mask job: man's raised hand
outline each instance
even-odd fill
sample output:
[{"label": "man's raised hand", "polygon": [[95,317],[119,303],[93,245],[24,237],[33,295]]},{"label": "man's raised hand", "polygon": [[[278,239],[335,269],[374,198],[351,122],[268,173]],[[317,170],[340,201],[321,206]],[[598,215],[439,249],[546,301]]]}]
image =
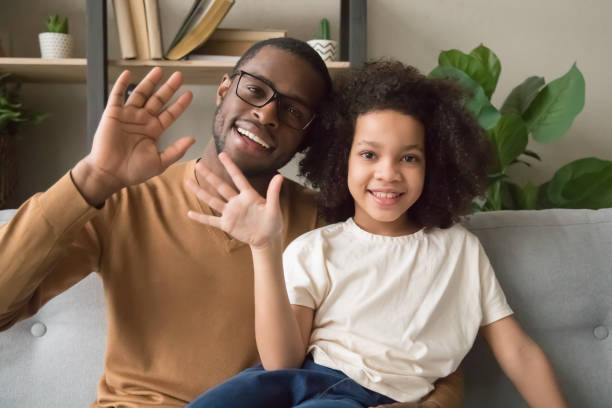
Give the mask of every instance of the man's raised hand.
[{"label": "man's raised hand", "polygon": [[156,67],[152,69],[135,88],[124,104],[125,93],[130,81],[130,71],[124,71],[118,78],[111,91],[108,102],[94,136],[91,153],[78,163],[72,171],[73,180],[87,201],[94,205],[100,204],[109,196],[123,187],[139,183],[159,174],[184,155],[186,151],[194,142],[193,138],[185,137],[180,139],[160,153],[157,144],[160,136],[188,107],[193,98],[192,92],[184,92],[173,104],[163,109],[182,84],[181,74],[176,72],[162,85],[155,90],[162,77],[162,70]]},{"label": "man's raised hand", "polygon": [[197,221],[220,229],[237,239],[248,244],[255,249],[265,248],[275,239],[279,238],[283,227],[279,198],[283,177],[279,175],[274,176],[270,182],[267,190],[266,199],[259,195],[239,169],[225,153],[220,153],[219,158],[239,192],[199,162],[196,168],[201,180],[207,182],[203,187],[190,180],[186,182],[189,189],[193,191],[201,201],[205,202],[209,207],[220,215],[208,215],[190,211],[187,216]]}]

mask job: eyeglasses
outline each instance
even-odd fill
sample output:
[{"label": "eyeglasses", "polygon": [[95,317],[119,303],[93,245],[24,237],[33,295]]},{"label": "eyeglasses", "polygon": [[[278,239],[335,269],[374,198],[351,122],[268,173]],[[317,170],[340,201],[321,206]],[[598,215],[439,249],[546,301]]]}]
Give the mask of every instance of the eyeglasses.
[{"label": "eyeglasses", "polygon": [[[288,96],[281,94],[273,87],[260,78],[241,70],[236,89],[236,94],[241,100],[254,107],[261,108],[276,99],[278,106],[278,117],[279,121],[296,130],[306,130],[311,123],[313,122],[315,115],[311,108],[300,102]],[[237,72],[234,76],[239,74]]]}]

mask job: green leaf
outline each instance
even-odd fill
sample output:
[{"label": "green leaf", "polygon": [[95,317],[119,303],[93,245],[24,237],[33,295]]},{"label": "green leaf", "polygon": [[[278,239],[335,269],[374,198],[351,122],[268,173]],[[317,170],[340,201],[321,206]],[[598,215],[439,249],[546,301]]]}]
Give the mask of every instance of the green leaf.
[{"label": "green leaf", "polygon": [[528,78],[519,85],[514,88],[507,97],[500,110],[501,114],[509,114],[511,113],[519,115],[523,115],[531,103],[535,98],[541,88],[545,83],[544,77],[533,76]]},{"label": "green leaf", "polygon": [[501,73],[501,63],[498,57],[488,48],[482,44],[478,46],[471,51],[470,55],[480,60],[483,64],[488,69],[489,73],[493,80],[493,89],[491,93],[493,93],[497,85],[499,77]]},{"label": "green leaf", "polygon": [[603,160],[595,158],[584,158],[572,162],[564,166],[557,171],[547,186],[547,197],[552,206],[563,208],[586,208],[595,209],[612,207],[612,161]]},{"label": "green leaf", "polygon": [[444,51],[440,53],[438,61],[439,65],[442,66],[454,67],[462,71],[482,87],[488,99],[490,99],[496,85],[496,81],[493,77],[488,68],[480,59],[474,56],[466,54],[458,50],[454,49],[452,50]]},{"label": "green leaf", "polygon": [[534,158],[539,161],[541,161],[541,157],[536,153],[532,151],[528,150],[526,150],[522,153],[525,155]]},{"label": "green leaf", "polygon": [[501,171],[516,160],[525,150],[528,142],[528,132],[524,122],[518,115],[504,115],[490,133],[492,141],[496,150],[499,166]]},{"label": "green leaf", "polygon": [[534,210],[539,208],[539,200],[540,188],[528,182],[521,190],[520,201],[520,209],[527,210]]},{"label": "green leaf", "polygon": [[482,87],[464,72],[456,68],[448,66],[439,66],[430,72],[429,77],[436,78],[454,78],[471,93],[471,97],[465,107],[477,117],[479,123],[484,129],[488,130],[495,126],[500,117],[499,113],[486,96]]},{"label": "green leaf", "polygon": [[566,74],[550,83],[540,91],[523,116],[534,139],[541,142],[551,142],[560,139],[568,130],[574,119],[583,108],[585,100],[585,83],[584,78],[575,63]]}]

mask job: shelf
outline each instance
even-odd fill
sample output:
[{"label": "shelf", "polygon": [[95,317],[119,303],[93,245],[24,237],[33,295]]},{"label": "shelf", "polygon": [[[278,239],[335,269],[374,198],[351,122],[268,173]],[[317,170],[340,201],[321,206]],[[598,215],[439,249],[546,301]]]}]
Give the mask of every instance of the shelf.
[{"label": "shelf", "polygon": [[[184,84],[204,84],[215,85],[219,83],[222,75],[229,72],[236,62],[225,60],[195,60],[191,61],[141,60],[110,60],[108,64],[109,81],[113,82],[124,69],[132,70],[133,78],[142,78],[153,66],[159,66],[163,68],[166,76],[177,70],[182,72],[184,77]],[[59,59],[24,58],[0,58],[0,71],[11,72],[26,82],[39,83],[86,83],[87,60],[83,58]],[[348,69],[350,63],[346,61],[327,62],[328,68],[332,76],[341,71]]]}]

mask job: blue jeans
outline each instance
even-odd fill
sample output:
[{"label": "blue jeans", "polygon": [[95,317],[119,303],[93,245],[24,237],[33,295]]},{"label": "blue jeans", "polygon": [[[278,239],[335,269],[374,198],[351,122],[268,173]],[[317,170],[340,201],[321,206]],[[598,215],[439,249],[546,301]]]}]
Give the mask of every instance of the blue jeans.
[{"label": "blue jeans", "polygon": [[392,399],[363,387],[352,380],[343,373],[317,364],[308,355],[301,369],[274,370],[267,371],[260,365],[247,369],[225,382],[209,390],[190,403],[186,408],[288,408],[292,407],[307,408],[361,408],[393,403]]}]

